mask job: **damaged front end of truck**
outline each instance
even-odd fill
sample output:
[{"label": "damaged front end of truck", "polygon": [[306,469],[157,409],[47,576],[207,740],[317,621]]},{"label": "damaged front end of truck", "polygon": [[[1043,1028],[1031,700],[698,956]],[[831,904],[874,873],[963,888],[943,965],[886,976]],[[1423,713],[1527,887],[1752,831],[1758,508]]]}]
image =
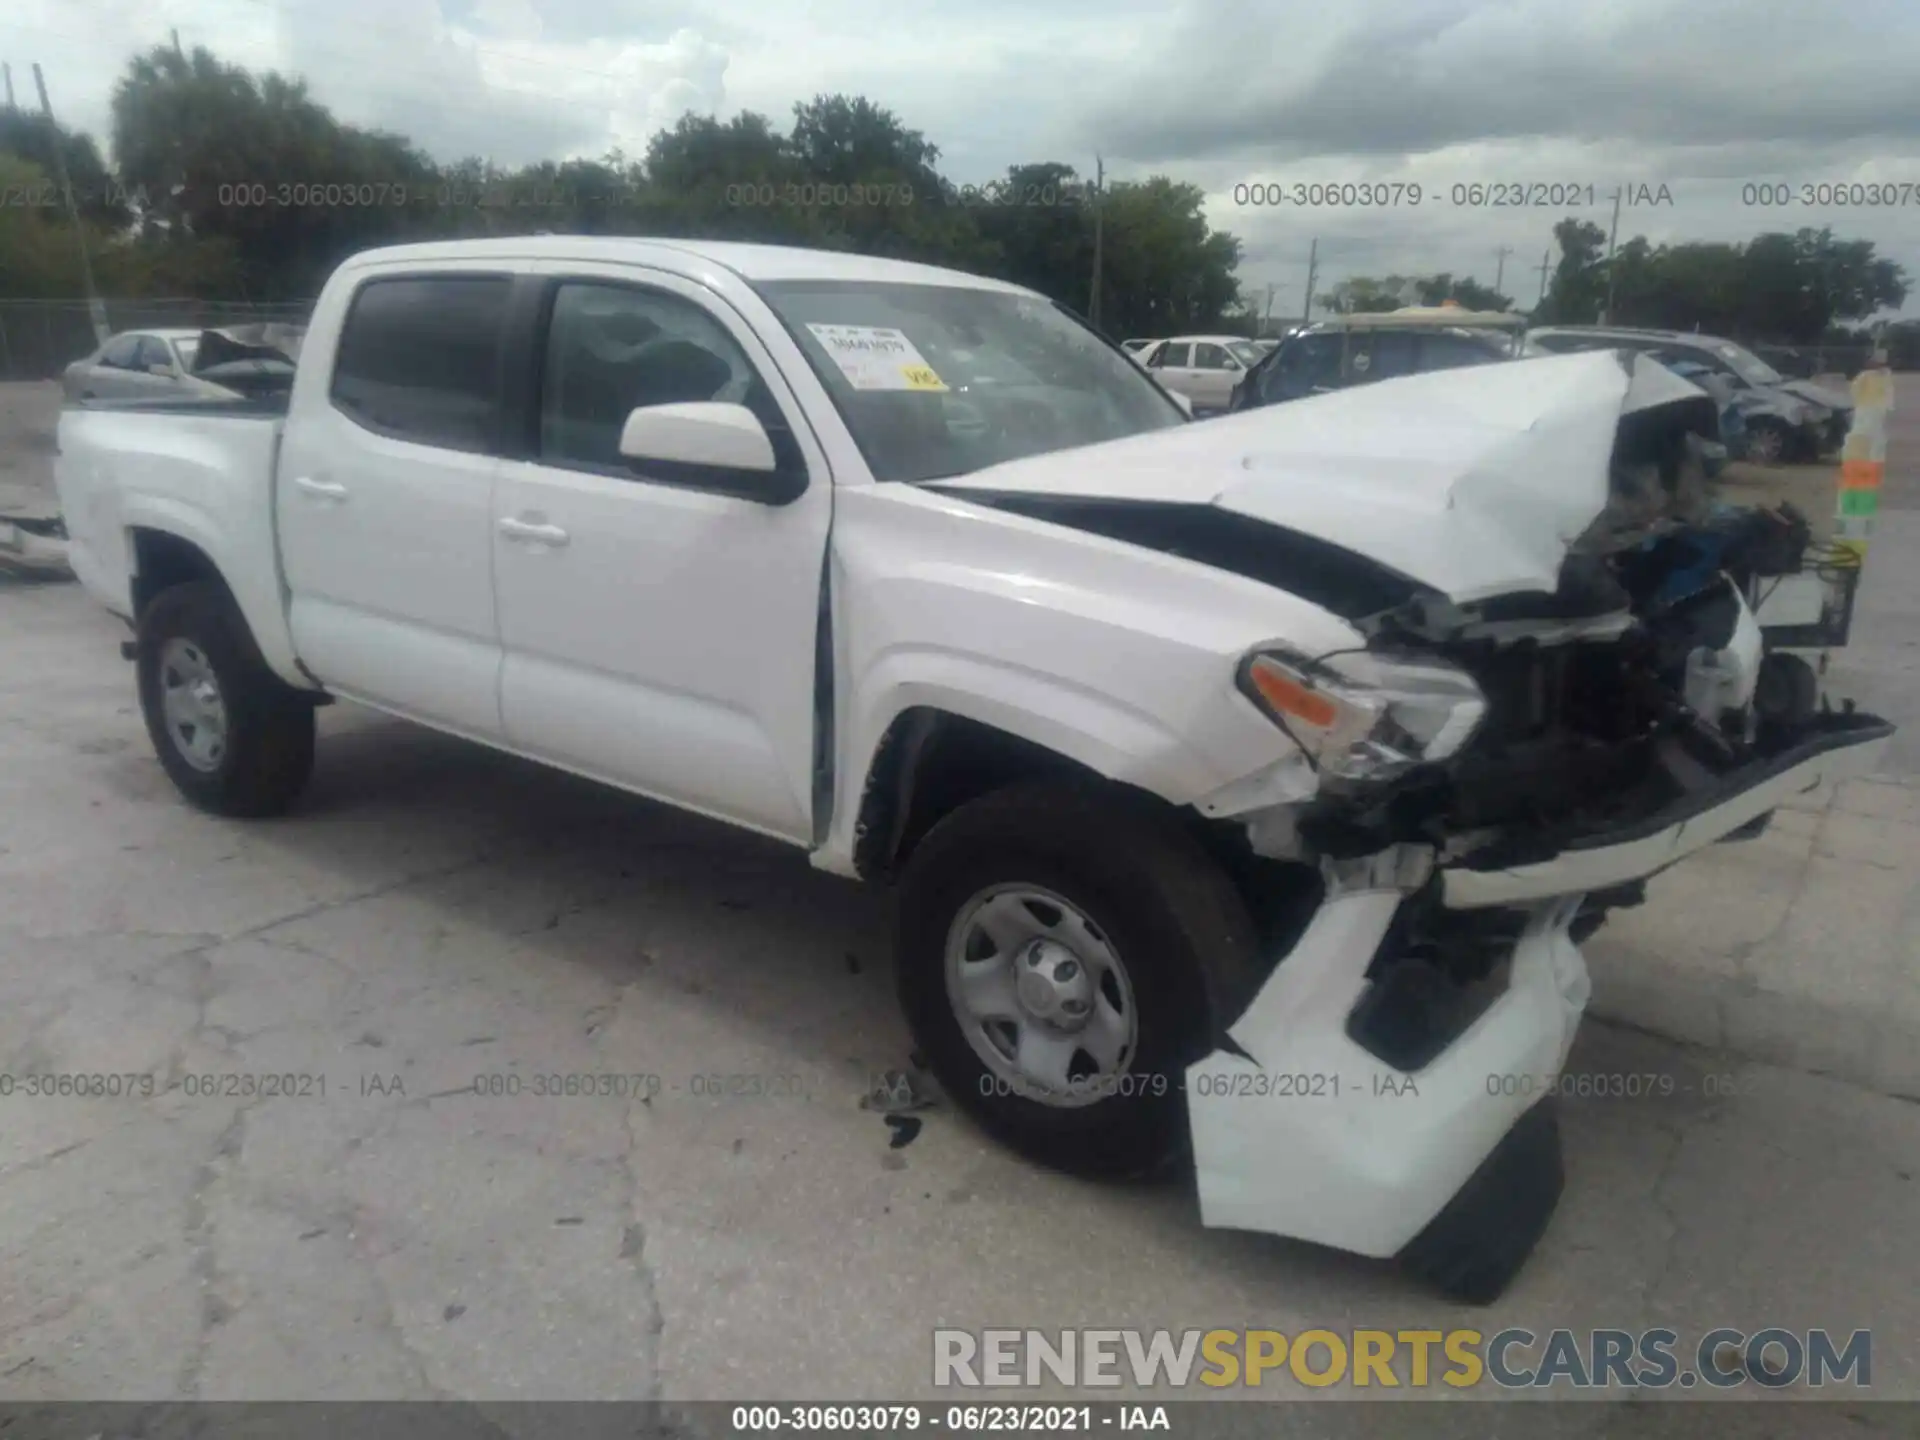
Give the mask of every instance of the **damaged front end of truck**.
[{"label": "damaged front end of truck", "polygon": [[1293,742],[1280,760],[1198,801],[1201,815],[1241,829],[1252,854],[1317,870],[1320,902],[1207,1055],[1187,1071],[1186,1094],[1203,1218],[1207,1224],[1277,1233],[1405,1262],[1457,1298],[1486,1302],[1502,1291],[1544,1230],[1562,1188],[1554,1089],[1590,992],[1579,944],[1613,907],[1639,901],[1648,878],[1708,844],[1752,834],[1792,795],[1872,769],[1893,727],[1851,708],[1783,707],[1770,697],[1762,635],[1738,583],[1717,569],[1678,581],[1675,539],[1706,520],[1712,500],[1699,448],[1713,421],[1711,399],[1651,362],[1591,354],[1417,378],[1212,423],[1206,443],[1228,480],[1204,495],[1001,495],[999,504],[1228,568],[1313,600],[1348,620],[1363,642],[1337,653],[1303,654],[1279,637],[1243,658],[1237,689]]},{"label": "damaged front end of truck", "polygon": [[[1492,1300],[1543,1233],[1562,1186],[1553,1091],[1590,990],[1579,944],[1614,906],[1640,902],[1647,878],[1709,844],[1754,833],[1788,797],[1873,768],[1893,727],[1848,705],[1803,714],[1769,700],[1760,630],[1738,584],[1724,572],[1673,586],[1671,541],[1705,518],[1708,496],[1687,396],[1658,396],[1635,409],[1630,384],[1608,462],[1609,500],[1566,549],[1553,590],[1513,592],[1461,603],[1418,584],[1401,602],[1354,619],[1367,644],[1352,654],[1307,657],[1262,650],[1242,666],[1242,689],[1296,739],[1296,798],[1237,811],[1256,853],[1318,865],[1326,892],[1308,927],[1213,1053],[1188,1076],[1201,1201],[1207,1223],[1271,1230],[1405,1261],[1462,1299]],[[1255,1127],[1233,1099],[1245,1076],[1290,1073],[1304,1101],[1262,1111]]]}]

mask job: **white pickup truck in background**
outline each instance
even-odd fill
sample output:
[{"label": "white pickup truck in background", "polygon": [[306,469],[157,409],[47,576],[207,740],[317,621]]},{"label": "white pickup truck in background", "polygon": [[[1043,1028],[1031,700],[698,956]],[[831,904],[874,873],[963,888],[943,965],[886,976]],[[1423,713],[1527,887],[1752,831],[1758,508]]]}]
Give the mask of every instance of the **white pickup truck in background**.
[{"label": "white pickup truck in background", "polygon": [[1660,598],[1657,536],[1700,502],[1688,432],[1713,402],[1654,363],[1592,353],[1438,373],[1197,424],[1122,353],[1045,298],[1003,283],[901,263],[772,247],[540,236],[370,251],[341,266],[319,299],[287,400],[75,406],[61,415],[56,471],[77,575],[134,629],[140,702],[162,765],[190,801],[224,816],[288,810],[314,764],[314,706],[340,696],[790,842],[835,874],[899,884],[898,989],[920,1050],[957,1105],[1027,1156],[1087,1174],[1142,1175],[1192,1160],[1204,1222],[1299,1237],[1405,1263],[1456,1297],[1491,1300],[1541,1236],[1563,1185],[1551,1090],[1588,996],[1578,940],[1653,873],[1709,843],[1756,828],[1783,796],[1872,766],[1892,727],[1864,714],[1769,712],[1754,618],[1731,583]]}]

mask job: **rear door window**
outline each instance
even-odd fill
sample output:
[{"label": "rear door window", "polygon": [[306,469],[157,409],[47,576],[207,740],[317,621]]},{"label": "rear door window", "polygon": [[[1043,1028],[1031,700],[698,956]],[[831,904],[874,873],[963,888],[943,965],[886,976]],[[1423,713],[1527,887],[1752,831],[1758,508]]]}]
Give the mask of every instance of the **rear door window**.
[{"label": "rear door window", "polygon": [[487,452],[497,447],[501,422],[501,346],[511,282],[508,276],[457,275],[369,280],[357,292],[339,340],[330,394],[334,406],[363,427],[391,437],[458,451]]},{"label": "rear door window", "polygon": [[1262,373],[1261,398],[1264,403],[1304,396],[1319,387],[1337,385],[1340,360],[1340,336],[1322,333],[1295,337],[1283,343],[1277,356]]},{"label": "rear door window", "polygon": [[1188,364],[1189,344],[1185,342],[1168,342],[1162,346],[1150,362],[1150,368],[1185,368]]},{"label": "rear door window", "polygon": [[112,339],[100,354],[97,363],[111,368],[130,369],[135,367],[142,337],[135,335],[122,335]]},{"label": "rear door window", "polygon": [[171,366],[175,363],[173,356],[165,342],[155,337],[148,336],[141,339],[134,368],[144,371],[149,371],[155,366]]},{"label": "rear door window", "polygon": [[1208,342],[1200,342],[1193,345],[1192,368],[1211,370],[1222,370],[1230,368],[1229,354],[1223,346]]},{"label": "rear door window", "polygon": [[1490,363],[1504,358],[1500,340],[1480,341],[1457,335],[1431,334],[1421,337],[1419,369],[1428,371]]},{"label": "rear door window", "polygon": [[1408,332],[1380,331],[1370,335],[1354,337],[1353,351],[1350,362],[1355,381],[1371,381],[1407,375],[1415,371],[1416,337]]}]

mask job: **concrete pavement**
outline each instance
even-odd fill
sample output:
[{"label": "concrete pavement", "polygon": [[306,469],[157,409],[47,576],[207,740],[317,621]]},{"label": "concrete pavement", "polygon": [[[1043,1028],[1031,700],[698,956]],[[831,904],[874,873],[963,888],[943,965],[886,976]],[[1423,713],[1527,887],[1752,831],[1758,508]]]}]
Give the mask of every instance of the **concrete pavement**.
[{"label": "concrete pavement", "polygon": [[1719,846],[1654,879],[1646,906],[1618,913],[1586,946],[1595,979],[1594,1012],[1672,1037],[1872,1086],[1886,1093],[1920,1099],[1920,778],[1920,375],[1902,375],[1890,432],[1887,484],[1857,603],[1852,642],[1832,655],[1824,687],[1836,701],[1847,696],[1898,725],[1877,776],[1801,797],[1755,842]]}]

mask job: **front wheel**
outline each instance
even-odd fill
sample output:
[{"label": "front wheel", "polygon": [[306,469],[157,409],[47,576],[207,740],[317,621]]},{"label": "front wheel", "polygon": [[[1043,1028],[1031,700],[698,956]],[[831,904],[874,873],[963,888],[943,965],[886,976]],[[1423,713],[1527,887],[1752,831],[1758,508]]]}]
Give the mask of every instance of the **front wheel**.
[{"label": "front wheel", "polygon": [[190,582],[168,589],[155,598],[142,615],[136,649],[139,697],[146,725],[163,769],[188,801],[209,812],[234,817],[258,817],[284,812],[303,788],[314,764],[313,702],[274,675],[259,654],[242,616],[224,589],[210,582]]},{"label": "front wheel", "polygon": [[1029,1158],[1076,1174],[1140,1178],[1165,1170],[1186,1151],[1184,1068],[1213,1049],[1216,1028],[1235,1019],[1255,979],[1254,926],[1236,890],[1194,839],[1164,817],[1097,787],[1047,782],[1010,787],[965,805],[935,826],[912,854],[903,876],[897,954],[900,995],[913,1036],[944,1089],[986,1130]]}]

